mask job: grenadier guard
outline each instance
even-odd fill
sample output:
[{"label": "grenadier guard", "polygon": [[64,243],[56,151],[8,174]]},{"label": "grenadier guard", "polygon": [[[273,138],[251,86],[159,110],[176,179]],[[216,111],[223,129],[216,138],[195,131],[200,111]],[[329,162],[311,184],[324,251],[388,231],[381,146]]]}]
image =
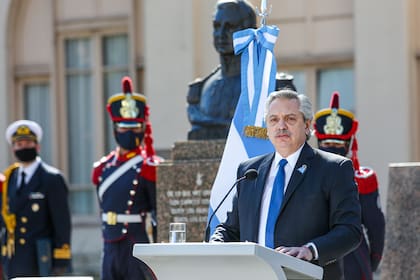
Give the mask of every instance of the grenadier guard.
[{"label": "grenadier guard", "polygon": [[156,166],[159,162],[152,145],[151,125],[148,120],[149,112],[145,95],[133,92],[131,79],[125,76],[122,80],[122,92],[111,96],[108,101],[107,109],[113,122],[114,135],[117,145],[115,150],[94,164],[92,179],[97,188],[102,224],[102,230],[104,242],[101,279],[109,280],[153,279],[153,274],[148,267],[131,255],[134,243],[145,243],[154,242],[148,231],[147,217],[150,212],[155,230],[156,228]]},{"label": "grenadier guard", "polygon": [[349,157],[352,159],[355,171],[355,180],[358,186],[359,196],[362,212],[362,224],[365,234],[359,247],[344,258],[344,272],[346,280],[366,280],[373,279],[372,273],[377,269],[382,256],[384,246],[385,224],[384,214],[381,209],[378,188],[378,183],[375,171],[368,167],[363,167],[359,165],[357,154],[358,147],[355,135],[358,127],[358,122],[352,113],[339,107],[339,92],[334,92],[331,98],[330,108],[320,110],[315,115],[314,122],[315,134],[318,140],[318,145],[321,150],[327,151]]},{"label": "grenadier guard", "polygon": [[38,155],[40,151],[40,143],[42,136],[42,129],[36,122],[25,120],[19,120],[9,125],[6,131],[6,138],[10,145],[18,162],[7,168],[4,172],[5,178],[1,188],[1,212],[3,232],[2,249],[2,261],[4,274],[7,279],[23,276],[35,276],[64,275],[71,271],[71,252],[70,248],[71,232],[71,221],[68,200],[68,187],[60,171],[55,168],[44,163]]}]

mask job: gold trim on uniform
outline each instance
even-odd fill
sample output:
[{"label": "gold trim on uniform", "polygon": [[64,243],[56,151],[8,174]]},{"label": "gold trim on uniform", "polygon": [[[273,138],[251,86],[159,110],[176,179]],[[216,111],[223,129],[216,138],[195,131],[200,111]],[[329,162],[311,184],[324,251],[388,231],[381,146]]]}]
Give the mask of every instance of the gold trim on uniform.
[{"label": "gold trim on uniform", "polygon": [[24,238],[20,238],[19,241],[19,242],[21,245],[25,245],[26,241]]},{"label": "gold trim on uniform", "polygon": [[263,139],[268,139],[267,130],[266,128],[254,126],[246,126],[244,130],[244,134],[247,138],[248,137]]},{"label": "gold trim on uniform", "polygon": [[70,259],[71,257],[71,252],[69,244],[65,244],[60,248],[55,248],[53,253],[53,257],[56,259]]},{"label": "gold trim on uniform", "polygon": [[19,163],[15,163],[7,168],[4,172],[5,179],[3,183],[3,188],[1,196],[2,201],[1,214],[5,225],[7,230],[7,238],[5,250],[4,249],[2,247],[2,253],[5,252],[10,259],[13,254],[14,256],[15,246],[15,239],[14,235],[16,224],[16,214],[9,212],[8,186],[9,178],[13,171],[19,167]]},{"label": "gold trim on uniform", "polygon": [[28,222],[28,218],[24,216],[21,217],[21,222],[23,223],[27,223]]}]

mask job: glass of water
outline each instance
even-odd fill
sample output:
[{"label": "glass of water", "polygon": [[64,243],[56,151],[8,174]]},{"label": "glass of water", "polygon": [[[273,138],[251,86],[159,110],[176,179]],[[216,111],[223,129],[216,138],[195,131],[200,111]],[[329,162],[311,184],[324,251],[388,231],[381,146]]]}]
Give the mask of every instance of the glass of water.
[{"label": "glass of water", "polygon": [[179,223],[170,223],[169,228],[169,243],[181,243],[186,242],[186,225],[185,223],[181,223],[177,222]]}]

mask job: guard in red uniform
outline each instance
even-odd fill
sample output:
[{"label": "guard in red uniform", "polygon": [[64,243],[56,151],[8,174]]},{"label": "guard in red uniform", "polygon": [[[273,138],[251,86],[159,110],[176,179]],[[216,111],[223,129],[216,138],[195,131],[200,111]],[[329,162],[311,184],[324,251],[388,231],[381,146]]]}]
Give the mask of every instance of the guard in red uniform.
[{"label": "guard in red uniform", "polygon": [[151,126],[148,120],[149,112],[144,95],[133,92],[131,79],[125,76],[122,80],[123,92],[111,96],[108,101],[107,109],[113,122],[114,135],[117,145],[115,150],[94,164],[92,179],[97,188],[104,243],[101,279],[108,280],[153,279],[153,274],[147,266],[132,255],[132,251],[134,243],[146,243],[153,242],[152,238],[148,231],[147,217],[151,215],[154,228],[156,230],[156,166],[159,161],[155,154],[152,144]]},{"label": "guard in red uniform", "polygon": [[315,134],[318,140],[318,145],[320,149],[351,158],[355,169],[355,179],[357,183],[359,192],[359,196],[362,212],[362,225],[365,233],[359,247],[344,258],[344,272],[346,280],[368,280],[373,279],[372,273],[376,270],[380,262],[384,248],[385,222],[384,216],[380,206],[380,202],[378,190],[378,183],[376,173],[370,167],[363,167],[359,165],[357,154],[358,147],[355,135],[358,127],[358,122],[352,113],[339,107],[339,92],[334,92],[331,98],[330,108],[320,110],[315,115],[314,122]]}]

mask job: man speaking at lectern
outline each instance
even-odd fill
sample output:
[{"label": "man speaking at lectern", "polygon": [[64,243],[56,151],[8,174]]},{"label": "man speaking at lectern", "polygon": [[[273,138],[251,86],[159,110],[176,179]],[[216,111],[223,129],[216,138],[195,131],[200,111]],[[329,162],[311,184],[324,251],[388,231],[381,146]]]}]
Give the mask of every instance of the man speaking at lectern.
[{"label": "man speaking at lectern", "polygon": [[[228,212],[226,221],[217,226],[210,242],[255,242],[285,254],[309,261],[323,267],[324,271],[323,279],[337,280],[343,278],[342,257],[357,247],[361,239],[361,213],[357,189],[354,179],[354,172],[351,160],[337,155],[312,148],[307,142],[311,133],[310,128],[313,115],[312,106],[307,96],[291,90],[280,90],[270,94],[266,101],[265,116],[268,138],[275,148],[275,152],[250,159],[240,164],[237,171],[238,179],[249,169],[256,169],[259,175],[256,180],[243,180],[238,185],[231,212]],[[331,125],[341,125],[339,122]]]}]

